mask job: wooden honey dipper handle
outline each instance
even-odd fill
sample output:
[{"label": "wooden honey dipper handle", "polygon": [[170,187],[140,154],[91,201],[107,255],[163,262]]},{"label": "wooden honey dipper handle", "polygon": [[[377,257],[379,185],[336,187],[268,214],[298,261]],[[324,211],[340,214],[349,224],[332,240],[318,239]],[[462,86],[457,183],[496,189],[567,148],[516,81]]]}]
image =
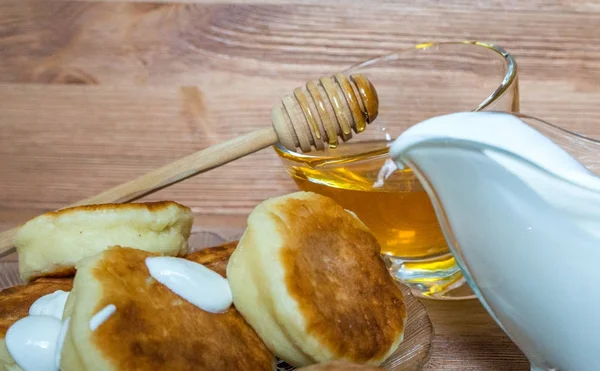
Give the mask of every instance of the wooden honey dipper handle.
[{"label": "wooden honey dipper handle", "polygon": [[[363,75],[352,75],[348,77],[341,73],[314,81],[309,81],[305,86],[294,89],[293,95],[285,96],[272,110],[272,127],[255,131],[194,153],[151,171],[139,177],[69,206],[109,203],[117,203],[133,201],[198,174],[220,166],[242,157],[280,142],[283,146],[291,150],[300,149],[305,152],[324,149],[326,144],[332,147],[338,145],[338,136],[345,142],[352,137],[352,131],[359,133],[365,130],[367,124],[373,121],[378,113],[378,97],[375,89],[369,80]],[[18,228],[14,228],[0,233],[0,256],[13,251],[13,241]]]}]

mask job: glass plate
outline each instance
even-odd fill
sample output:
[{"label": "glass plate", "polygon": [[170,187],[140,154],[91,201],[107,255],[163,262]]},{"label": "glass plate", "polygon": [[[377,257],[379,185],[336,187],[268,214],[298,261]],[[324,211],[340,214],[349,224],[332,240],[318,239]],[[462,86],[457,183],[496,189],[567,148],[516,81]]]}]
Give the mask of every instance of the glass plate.
[{"label": "glass plate", "polygon": [[[392,371],[409,371],[420,370],[430,357],[433,328],[424,305],[412,295],[410,289],[402,284],[398,284],[403,292],[407,309],[407,321],[403,340],[398,349],[381,365],[384,369]],[[241,231],[237,230],[213,232],[200,230],[194,230],[189,240],[190,252],[219,245],[229,241],[237,240],[241,235]],[[21,284],[18,272],[18,262],[13,260],[0,262],[0,290],[13,286]],[[297,369],[278,359],[277,371],[289,371]]]}]

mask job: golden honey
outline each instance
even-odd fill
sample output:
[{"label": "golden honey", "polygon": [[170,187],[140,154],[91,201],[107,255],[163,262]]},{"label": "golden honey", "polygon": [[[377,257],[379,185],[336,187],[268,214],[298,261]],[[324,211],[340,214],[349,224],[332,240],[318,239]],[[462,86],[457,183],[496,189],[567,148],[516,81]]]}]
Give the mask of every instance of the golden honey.
[{"label": "golden honey", "polygon": [[329,149],[317,156],[298,156],[294,154],[279,152],[287,166],[287,169],[300,189],[317,193],[330,197],[345,208],[354,212],[374,233],[382,247],[382,253],[402,259],[426,259],[448,253],[448,249],[429,198],[423,188],[410,170],[395,171],[380,187],[375,185],[379,172],[387,157],[386,142],[360,142],[355,144],[349,143],[334,149]]}]

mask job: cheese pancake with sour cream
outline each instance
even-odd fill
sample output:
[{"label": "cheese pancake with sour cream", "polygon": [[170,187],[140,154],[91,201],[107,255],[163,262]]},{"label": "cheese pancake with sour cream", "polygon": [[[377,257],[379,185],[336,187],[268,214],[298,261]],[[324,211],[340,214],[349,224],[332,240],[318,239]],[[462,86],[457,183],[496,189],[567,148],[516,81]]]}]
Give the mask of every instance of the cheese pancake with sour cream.
[{"label": "cheese pancake with sour cream", "polygon": [[[157,255],[135,249],[115,247],[78,263],[74,287],[66,306],[64,317],[70,319],[61,357],[61,371],[96,370],[100,371],[159,370],[265,370],[272,371],[275,359],[263,342],[233,306],[222,313],[211,313],[192,304],[153,278],[146,264],[146,259]],[[207,261],[213,253],[209,249],[186,257],[192,261]],[[221,276],[225,275],[224,264],[217,260],[213,267]],[[107,308],[113,308],[99,321],[90,321]]]},{"label": "cheese pancake with sour cream", "polygon": [[[16,322],[21,319],[28,316],[30,307],[38,299],[46,295],[52,295],[57,291],[70,292],[73,285],[73,278],[50,278],[42,277],[26,285],[20,285],[5,289],[0,292],[0,371],[22,371],[22,368],[18,366],[6,347],[4,338],[8,329]],[[204,265],[209,268],[218,272],[224,273],[229,257],[237,245],[237,241],[205,249],[189,254],[185,258]]]},{"label": "cheese pancake with sour cream", "polygon": [[51,294],[58,290],[67,292],[71,290],[73,282],[73,278],[41,278],[29,284],[11,287],[0,291],[0,371],[20,371],[22,370],[16,363],[6,348],[5,339],[6,333],[10,327],[16,322],[21,319],[28,316],[30,308],[35,301],[45,295]]}]

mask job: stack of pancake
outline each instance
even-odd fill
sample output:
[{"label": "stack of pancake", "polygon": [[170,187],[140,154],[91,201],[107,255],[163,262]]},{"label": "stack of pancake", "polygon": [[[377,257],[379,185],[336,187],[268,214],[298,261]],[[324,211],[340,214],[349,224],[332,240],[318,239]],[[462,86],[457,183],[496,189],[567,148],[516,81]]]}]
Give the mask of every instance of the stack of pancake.
[{"label": "stack of pancake", "polygon": [[[334,370],[375,369],[397,348],[403,337],[406,312],[402,294],[379,256],[380,248],[372,234],[356,217],[328,198],[311,193],[299,192],[268,200],[257,206],[248,219],[248,227],[240,241],[188,253],[188,241],[192,225],[192,215],[188,208],[173,202],[95,205],[71,208],[39,216],[22,226],[15,242],[19,256],[19,271],[24,285],[0,291],[0,370],[22,370],[6,347],[3,338],[15,322],[28,316],[30,306],[38,299],[57,290],[70,291],[62,316],[64,332],[58,348],[60,369],[64,371],[81,370],[274,370],[275,356],[292,365],[310,370]],[[174,256],[201,265],[227,278],[234,305],[222,312],[215,313],[201,309],[153,278],[145,261],[155,256]],[[96,327],[90,324],[107,307],[114,309]]]}]

